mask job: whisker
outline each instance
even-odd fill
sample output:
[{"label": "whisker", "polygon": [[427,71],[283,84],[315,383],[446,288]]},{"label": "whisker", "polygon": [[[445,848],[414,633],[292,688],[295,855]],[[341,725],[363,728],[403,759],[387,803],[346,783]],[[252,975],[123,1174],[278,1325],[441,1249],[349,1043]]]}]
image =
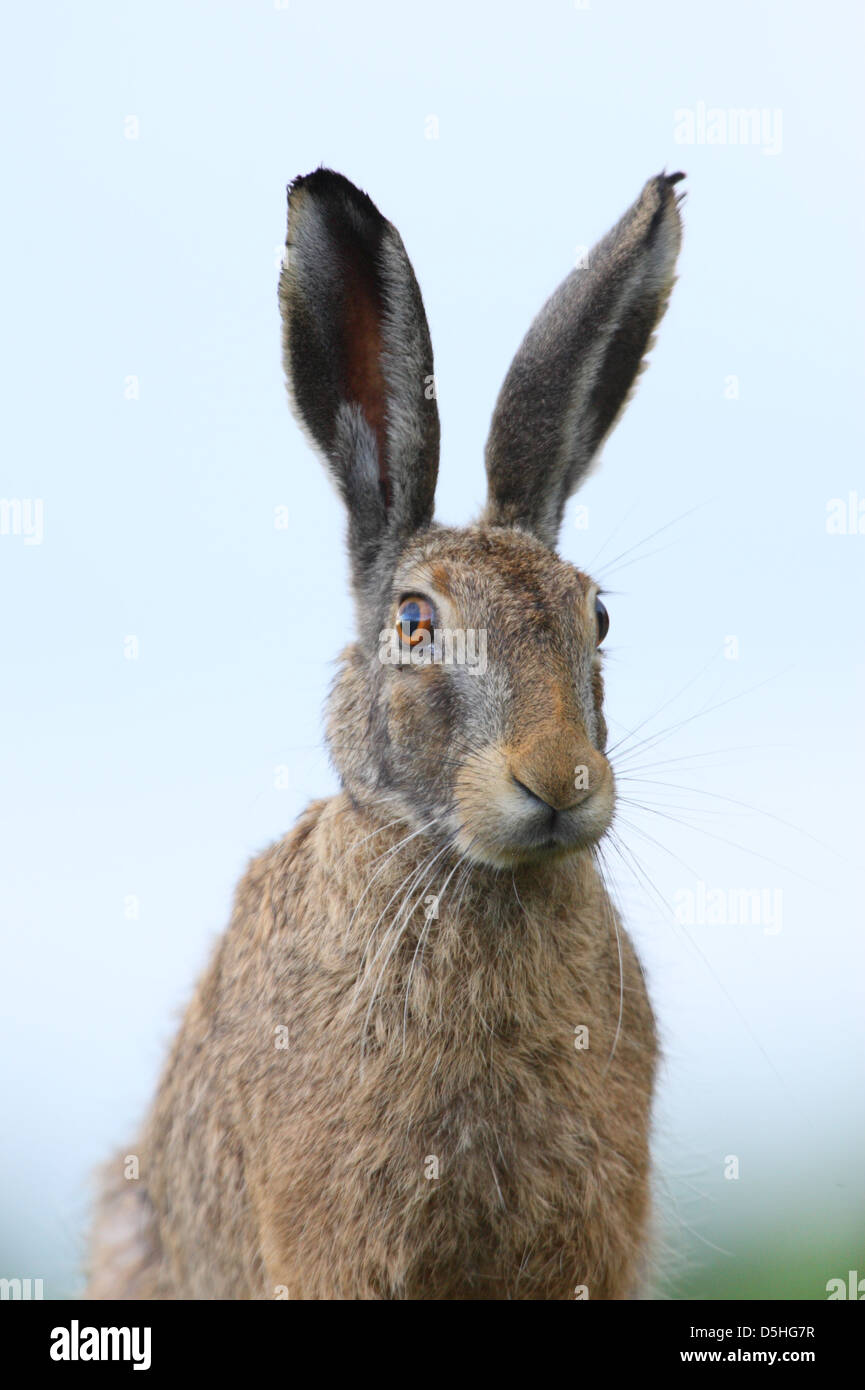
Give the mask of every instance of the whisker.
[{"label": "whisker", "polygon": [[602,1076],[606,1076],[612,1063],[620,1037],[623,1018],[624,996],[624,976],[621,940],[618,923],[618,913],[612,899],[604,868],[603,851],[599,843],[596,847],[595,862],[600,875],[603,892],[604,911],[611,919],[614,930],[618,956],[619,982],[618,1017],[612,1045]]},{"label": "whisker", "polygon": [[[403,1052],[405,1049],[410,993],[413,974],[419,951],[426,940],[433,918],[428,917],[419,936],[412,959],[406,986],[403,1020]],[[442,900],[448,885],[464,860],[464,856],[460,856],[448,875],[438,895],[437,911],[440,910]]]},{"label": "whisker", "polygon": [[[677,691],[647,716],[631,731],[626,731],[626,735],[634,736],[642,729],[679,698],[699,680],[712,665],[716,664],[718,657],[714,653],[703,667]],[[611,756],[625,741],[624,737],[609,747],[607,751],[607,757]]]},{"label": "whisker", "polygon": [[787,1095],[792,1099],[790,1089],[720,978],[715,971],[702,949],[670,910],[669,906],[650,878],[632,850],[622,842],[619,836],[613,833],[608,842],[616,852],[624,865],[629,868],[648,889],[661,907],[663,915],[671,921],[701,960],[737,1016]]},{"label": "whisker", "polygon": [[[402,927],[397,930],[400,914],[404,911],[412,888],[408,889],[396,918],[371,964],[374,965],[390,934],[395,938],[386,955],[373,989],[364,1020],[361,1037],[360,1067],[362,1072],[366,1049],[366,1038],[369,1022],[387,966],[402,938],[407,928],[414,910],[426,890],[426,885],[406,913]],[[445,853],[449,852],[450,844],[446,843],[430,861],[426,861],[423,867],[424,871],[429,868]],[[415,883],[419,876],[415,875]]]},{"label": "whisker", "polygon": [[[724,756],[726,761],[713,765],[719,767],[727,767],[730,761],[727,755],[732,752],[755,751],[763,751],[773,748],[789,749],[792,745],[773,745],[760,743],[747,745],[737,745],[691,753],[669,758],[655,760],[649,763],[633,764],[624,761],[617,764],[616,771],[641,771],[652,770],[674,764],[689,762],[716,756]],[[708,765],[701,763],[694,771],[704,771]]]},{"label": "whisker", "polygon": [[[598,561],[603,552],[628,519],[639,506],[639,502],[634,502],[631,506],[609,533],[606,539],[602,544],[600,548],[588,563],[587,570],[593,574]],[[644,542],[639,542],[636,544],[641,544]],[[647,540],[652,538],[648,536]]]},{"label": "whisker", "polygon": [[[820,847],[844,861],[846,857],[833,847],[801,827],[771,812],[747,802],[708,789],[666,782],[655,779],[624,777],[625,781],[637,781],[660,787],[669,787],[676,790],[692,791],[703,796],[712,797],[725,803],[745,809],[773,820],[777,823],[804,836]],[[686,806],[680,809],[687,810],[691,809]]]},{"label": "whisker", "polygon": [[[655,733],[648,736],[626,751],[632,753],[644,747],[648,749],[654,746],[667,735],[675,732],[695,721],[727,705],[752,693],[789,672],[785,671],[775,673],[747,689],[730,696],[714,705],[704,706],[692,715]],[[622,746],[623,740],[616,747]]]},{"label": "whisker", "polygon": [[786,872],[816,887],[822,887],[817,881],[783,863],[748,846],[718,834],[692,822],[670,814],[656,806],[645,805],[642,809],[657,816],[736,849]]},{"label": "whisker", "polygon": [[662,546],[635,556],[618,564],[611,562],[607,565],[603,566],[599,572],[599,577],[605,585],[607,578],[620,573],[634,564],[642,562],[658,554],[663,553],[674,547],[684,544],[686,538],[682,537],[673,540]]},{"label": "whisker", "polygon": [[[641,546],[650,542],[656,537],[690,516],[703,507],[707,506],[708,502],[701,502],[685,512],[667,522],[621,553],[601,568],[605,570],[630,554]],[[598,557],[597,555],[591,565],[594,566]]]},{"label": "whisker", "polygon": [[367,894],[375,881],[384,870],[392,857],[409,842],[433,827],[441,817],[434,817],[410,834],[399,841],[389,850],[370,862],[373,864],[384,861],[368,881],[362,893],[348,922],[344,936],[344,942],[347,943],[350,931],[359,910]]},{"label": "whisker", "polygon": [[[416,880],[430,861],[428,857],[424,857],[419,864],[411,866],[396,887],[382,910],[368,935],[361,957],[358,968],[363,974],[359,974],[352,1000],[356,1000],[359,991],[366,977],[367,972],[364,968],[366,958],[377,930],[391,904],[404,890],[408,883],[408,892],[412,889]],[[374,964],[378,951],[372,962]]]}]

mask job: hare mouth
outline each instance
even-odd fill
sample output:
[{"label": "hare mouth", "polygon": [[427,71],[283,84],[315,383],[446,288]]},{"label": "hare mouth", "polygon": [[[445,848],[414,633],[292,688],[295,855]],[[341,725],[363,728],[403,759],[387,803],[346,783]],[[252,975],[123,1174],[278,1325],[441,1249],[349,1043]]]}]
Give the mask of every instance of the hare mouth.
[{"label": "hare mouth", "polygon": [[612,800],[599,794],[585,800],[578,808],[563,810],[548,807],[535,809],[528,816],[524,813],[501,816],[498,808],[481,817],[473,816],[464,821],[457,835],[457,845],[469,859],[495,867],[508,867],[526,861],[552,859],[589,850],[599,842],[608,829],[612,819]]}]

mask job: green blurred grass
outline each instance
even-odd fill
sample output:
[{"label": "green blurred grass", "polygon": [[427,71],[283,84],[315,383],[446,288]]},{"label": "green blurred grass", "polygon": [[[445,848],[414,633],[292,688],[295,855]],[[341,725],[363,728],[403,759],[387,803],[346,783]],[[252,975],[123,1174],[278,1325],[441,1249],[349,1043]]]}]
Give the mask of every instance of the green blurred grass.
[{"label": "green blurred grass", "polygon": [[861,1229],[856,1237],[804,1231],[791,1221],[790,1227],[759,1239],[744,1241],[741,1234],[735,1242],[736,1252],[733,1256],[708,1255],[699,1265],[679,1274],[670,1281],[668,1296],[677,1300],[742,1300],[825,1301],[827,1297],[826,1283],[834,1277],[846,1281],[850,1269],[858,1270],[859,1277],[865,1277],[865,1240]]}]

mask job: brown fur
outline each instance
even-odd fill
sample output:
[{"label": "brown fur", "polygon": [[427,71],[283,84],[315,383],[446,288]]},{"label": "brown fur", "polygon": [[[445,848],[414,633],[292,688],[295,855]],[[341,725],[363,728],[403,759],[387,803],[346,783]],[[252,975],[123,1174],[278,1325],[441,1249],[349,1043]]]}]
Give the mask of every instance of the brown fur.
[{"label": "brown fur", "polygon": [[[127,1180],[120,1158],[106,1169],[92,1242],[90,1298],[519,1299],[620,1299],[634,1295],[644,1263],[649,1202],[649,1124],[656,1055],[654,1022],[640,967],[599,876],[594,851],[613,817],[615,785],[607,757],[595,584],[550,549],[550,533],[576,465],[565,447],[547,499],[526,500],[526,525],[502,524],[492,493],[483,524],[455,532],[429,522],[438,425],[417,385],[431,360],[419,292],[398,236],[366,196],[327,170],[296,183],[282,291],[288,362],[301,417],[326,457],[350,510],[349,542],[359,619],[359,639],[346,649],[330,700],[326,735],[343,790],[309,807],[292,832],[252,863],[237,892],[232,920],[188,1009],[136,1147],[140,1176]],[[677,216],[663,175],[622,222],[587,291],[591,302],[614,301],[615,320],[600,325],[612,396],[628,392],[640,361],[619,352],[631,293],[641,335],[648,331],[650,293],[662,313],[672,272],[665,260],[658,270],[659,218]],[[407,664],[382,658],[381,637],[394,633],[400,602],[419,593],[436,613],[435,629],[483,632],[487,665]],[[538,458],[521,483],[518,412],[502,397],[493,469],[504,467],[508,497],[543,486]],[[519,358],[520,392],[543,389],[543,360],[524,347]],[[344,309],[350,283],[376,288],[354,317]],[[369,321],[375,299],[382,302],[382,324]],[[573,391],[566,427],[578,419]]]},{"label": "brown fur", "polygon": [[[283,1287],[291,1298],[569,1298],[583,1284],[593,1298],[625,1298],[637,1279],[647,1210],[648,1123],[655,1059],[653,1020],[638,964],[599,881],[589,849],[507,869],[461,862],[457,847],[428,865],[443,841],[417,836],[396,850],[412,827],[387,798],[360,804],[345,793],[311,807],[291,834],[253,863],[238,892],[232,923],[189,1009],[138,1149],[151,1226],[138,1240],[141,1266],[125,1274],[131,1296],[267,1298]],[[468,620],[471,591],[487,591],[487,617],[513,672],[537,670],[537,636],[525,627],[526,585],[546,601],[548,654],[586,647],[578,600],[589,582],[517,533],[439,534],[425,546],[447,558],[451,592],[461,595]],[[430,697],[439,669],[407,673],[429,687],[403,706],[406,672],[390,671],[396,742],[411,747],[422,729],[436,760],[464,767],[461,753],[448,754]],[[330,736],[336,750],[355,741],[361,698],[350,650],[332,701]],[[557,689],[556,718],[574,711],[571,668]],[[424,916],[425,902],[449,881],[435,919]],[[391,929],[403,901],[412,909],[399,940]],[[576,1050],[574,1029],[588,1026],[589,1048]],[[424,1176],[428,1156],[438,1159],[439,1178]],[[111,1188],[128,1188],[118,1163]],[[287,1049],[276,1047],[279,1026],[287,1026]],[[469,806],[468,831],[484,838]],[[548,734],[540,721],[541,770]]]},{"label": "brown fur", "polygon": [[[647,1211],[647,1131],[656,1043],[639,964],[624,938],[624,1009],[618,1042],[619,965],[614,925],[588,857],[558,861],[554,869],[472,876],[457,920],[443,910],[413,977],[407,1028],[402,1013],[420,922],[391,957],[370,1023],[362,1073],[357,1060],[368,999],[382,960],[355,1001],[366,934],[345,929],[369,870],[370,844],[381,855],[397,841],[395,830],[374,835],[376,821],[341,797],[312,806],[293,833],[253,864],[238,893],[232,924],[190,1008],[140,1145],[142,1179],[156,1211],[151,1240],[159,1250],[144,1297],[274,1298],[282,1285],[291,1298],[573,1298],[576,1285],[586,1285],[592,1298],[622,1298],[633,1292]],[[366,902],[377,917],[405,877],[405,860],[394,858]],[[590,1048],[575,1050],[574,1028],[588,1025]],[[287,1023],[289,1048],[277,1051],[274,1029]],[[425,1177],[425,1158],[438,1157],[439,1179]],[[448,870],[444,864],[429,885],[441,885]]]}]

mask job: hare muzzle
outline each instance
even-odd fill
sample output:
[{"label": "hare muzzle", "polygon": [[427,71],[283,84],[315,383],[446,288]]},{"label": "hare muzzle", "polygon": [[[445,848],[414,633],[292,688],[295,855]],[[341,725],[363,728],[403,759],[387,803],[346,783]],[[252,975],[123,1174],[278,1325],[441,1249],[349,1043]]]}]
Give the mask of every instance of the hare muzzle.
[{"label": "hare muzzle", "polygon": [[515,749],[494,744],[467,759],[456,778],[456,801],[460,827],[457,841],[461,850],[478,861],[502,867],[547,854],[561,854],[599,842],[611,823],[614,807],[614,778],[608,761],[585,738],[578,735],[553,731]]}]

